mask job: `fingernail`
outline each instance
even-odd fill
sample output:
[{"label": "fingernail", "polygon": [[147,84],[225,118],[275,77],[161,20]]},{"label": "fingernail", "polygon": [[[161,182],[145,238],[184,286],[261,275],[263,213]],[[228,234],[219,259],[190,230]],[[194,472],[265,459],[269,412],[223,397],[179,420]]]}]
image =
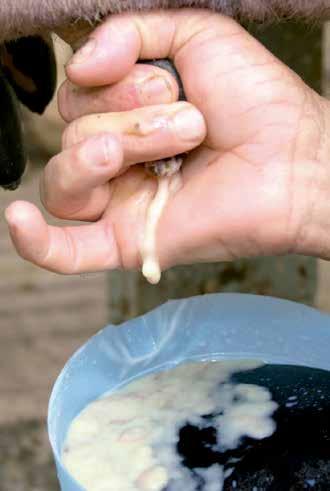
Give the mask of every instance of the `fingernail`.
[{"label": "fingernail", "polygon": [[196,109],[190,108],[188,109],[184,109],[178,112],[174,116],[173,121],[175,129],[182,140],[188,141],[192,141],[199,140],[204,133],[205,129],[205,123],[203,117]]},{"label": "fingernail", "polygon": [[111,153],[110,149],[112,144],[108,142],[109,138],[106,134],[101,135],[97,135],[90,138],[83,144],[84,150],[84,159],[88,165],[92,165],[98,167],[102,167],[109,164],[109,161],[111,161]]},{"label": "fingernail", "polygon": [[140,100],[143,105],[147,105],[151,102],[163,103],[167,103],[171,102],[173,98],[171,89],[170,85],[167,80],[163,77],[156,76],[146,80],[139,85]]},{"label": "fingernail", "polygon": [[96,45],[96,40],[92,38],[90,38],[75,54],[71,60],[70,59],[69,65],[80,64],[84,63],[90,59],[95,49]]}]

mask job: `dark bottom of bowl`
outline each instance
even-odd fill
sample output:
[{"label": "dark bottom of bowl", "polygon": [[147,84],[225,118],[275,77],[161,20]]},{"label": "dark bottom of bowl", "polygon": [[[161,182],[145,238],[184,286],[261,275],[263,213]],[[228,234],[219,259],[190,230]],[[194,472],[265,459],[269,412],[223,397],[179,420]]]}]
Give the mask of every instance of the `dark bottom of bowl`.
[{"label": "dark bottom of bowl", "polygon": [[[205,491],[206,485],[201,475],[193,469],[207,468],[218,462],[231,475],[225,480],[224,491],[236,490],[243,491],[282,491],[311,489],[316,490],[330,490],[330,372],[302,367],[281,365],[267,365],[257,369],[238,373],[232,377],[232,382],[259,385],[268,389],[279,406],[274,415],[277,428],[272,436],[263,440],[255,440],[247,437],[241,442],[239,447],[233,451],[222,452],[214,450],[217,438],[216,430],[212,426],[201,429],[190,424],[180,428],[177,450],[182,458],[183,463],[190,471],[195,480],[197,491]],[[216,415],[205,415],[212,425],[212,418]],[[163,491],[170,490],[170,486]]]}]

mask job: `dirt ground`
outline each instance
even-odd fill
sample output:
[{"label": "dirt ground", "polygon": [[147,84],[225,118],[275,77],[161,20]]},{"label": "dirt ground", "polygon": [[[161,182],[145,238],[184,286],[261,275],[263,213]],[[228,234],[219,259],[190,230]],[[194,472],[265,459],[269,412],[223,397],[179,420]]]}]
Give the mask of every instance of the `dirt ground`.
[{"label": "dirt ground", "polygon": [[[71,277],[66,277],[48,273],[18,259],[12,248],[4,220],[0,217],[0,324],[0,466],[0,491],[59,491],[45,427],[48,399],[53,382],[68,357],[87,339],[108,321],[108,302],[107,279],[105,274]],[[24,199],[40,204],[38,200],[38,179],[40,171],[39,159],[46,156],[40,154],[40,148],[51,153],[58,147],[60,125],[54,104],[40,126],[40,120],[30,118],[27,126],[29,137],[39,151],[33,153],[34,163],[31,167],[25,185],[13,193],[0,192],[0,210],[4,209],[13,199]],[[330,313],[330,264],[319,262],[319,282],[315,305]],[[68,53],[63,50],[62,60]]]}]

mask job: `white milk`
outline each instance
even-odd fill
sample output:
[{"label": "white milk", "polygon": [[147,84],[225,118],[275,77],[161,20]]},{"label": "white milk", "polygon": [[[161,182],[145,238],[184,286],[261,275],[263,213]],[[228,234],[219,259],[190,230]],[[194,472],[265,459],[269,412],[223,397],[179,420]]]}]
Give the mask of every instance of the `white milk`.
[{"label": "white milk", "polygon": [[[177,191],[181,184],[181,175],[176,166],[172,165],[173,174],[169,172],[165,175],[157,178],[157,190],[155,195],[148,208],[147,212],[144,235],[141,251],[143,265],[142,266],[142,273],[147,280],[152,284],[158,284],[161,278],[161,268],[159,263],[159,259],[157,251],[157,228],[161,217],[171,193]],[[181,166],[182,160],[172,159]]]},{"label": "white milk", "polygon": [[[179,429],[188,423],[206,429],[210,424],[216,428],[218,439],[217,450],[222,451],[236,448],[243,436],[261,439],[271,436],[276,429],[272,416],[277,407],[268,390],[256,385],[230,383],[229,378],[234,372],[256,368],[261,363],[241,361],[237,362],[215,362],[186,364],[169,371],[151,375],[133,382],[116,392],[91,403],[73,422],[69,430],[62,457],[65,467],[87,491],[161,491],[165,489],[169,491],[196,491],[197,485],[190,471],[181,464],[181,458],[176,449]],[[224,479],[232,472],[217,464],[205,469],[195,469],[196,474],[204,480],[203,491],[222,491]],[[221,412],[220,416],[213,418],[211,424],[200,416],[208,414]]]},{"label": "white milk", "polygon": [[155,196],[148,208],[145,228],[144,239],[142,249],[142,256],[143,260],[142,273],[147,280],[152,284],[156,284],[160,281],[161,275],[161,270],[157,253],[156,241],[157,237],[157,227],[163,211],[169,198],[170,177],[160,177],[158,180],[158,188]]}]

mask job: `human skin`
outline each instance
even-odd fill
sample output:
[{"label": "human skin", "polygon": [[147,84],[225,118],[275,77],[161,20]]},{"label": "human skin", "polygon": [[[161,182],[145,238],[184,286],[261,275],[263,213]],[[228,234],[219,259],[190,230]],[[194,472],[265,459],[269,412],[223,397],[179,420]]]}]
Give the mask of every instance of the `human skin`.
[{"label": "human skin", "polygon": [[[94,42],[77,54],[67,69],[70,80],[84,88],[78,89],[67,83],[61,91],[60,107],[65,118],[72,121],[64,136],[64,151],[49,162],[42,179],[41,192],[45,207],[57,217],[94,222],[80,227],[49,227],[36,208],[27,202],[15,202],[6,213],[12,240],[22,257],[46,269],[68,274],[117,268],[133,269],[141,267],[140,244],[147,210],[155,191],[155,180],[146,176],[144,169],[133,164],[163,157],[196,147],[186,160],[182,173],[182,187],[172,193],[159,224],[157,246],[162,269],[178,264],[206,261],[227,261],[243,257],[295,253],[330,258],[329,227],[330,215],[328,195],[330,187],[329,152],[329,103],[306,86],[299,77],[286,67],[234,21],[224,16],[203,11],[190,10],[140,15],[113,16],[92,34]],[[189,103],[173,103],[177,95],[170,80],[170,88],[150,93],[149,106],[145,104],[147,85],[141,101],[141,71],[135,64],[138,59],[167,58],[173,60],[180,74]],[[178,132],[173,130],[173,114],[188,107],[192,110]],[[124,103],[118,94],[129,94]],[[101,112],[109,114],[86,114]]]},{"label": "human skin", "polygon": [[[290,17],[306,19],[310,21],[323,20],[329,16],[330,0],[174,0],[120,0],[46,0],[35,0],[27,2],[23,0],[11,0],[7,2],[0,2],[0,81],[3,85],[7,83],[1,69],[9,70],[11,81],[20,100],[33,110],[42,112],[49,101],[54,89],[54,78],[51,72],[56,68],[51,51],[47,59],[41,57],[40,52],[48,50],[49,42],[42,39],[48,39],[50,30],[56,31],[59,35],[67,40],[76,48],[88,32],[107,15],[120,12],[147,11],[177,7],[204,7],[238,19],[265,21]],[[0,129],[0,186],[14,190],[20,182],[26,163],[22,130],[17,123],[13,129],[11,118],[2,113]],[[24,63],[16,67],[12,57],[6,57],[9,45],[3,42],[15,40],[20,37],[19,45],[16,43],[10,46]],[[11,107],[11,113],[16,114],[16,101],[9,96],[6,89],[4,104]],[[10,141],[3,135],[10,133]],[[31,46],[35,54],[31,57]],[[40,36],[31,38],[34,33]],[[27,65],[24,60],[31,60]],[[15,146],[19,148],[18,153]],[[16,145],[11,142],[16,141]]]}]

